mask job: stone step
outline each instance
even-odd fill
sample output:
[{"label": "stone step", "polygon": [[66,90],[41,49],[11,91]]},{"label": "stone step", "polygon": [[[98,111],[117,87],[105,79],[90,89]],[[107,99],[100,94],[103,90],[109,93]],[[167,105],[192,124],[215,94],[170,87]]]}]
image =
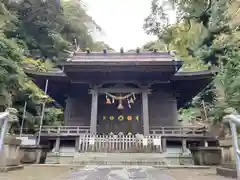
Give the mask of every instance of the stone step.
[{"label": "stone step", "polygon": [[86,161],[82,160],[84,161],[74,161],[73,164],[78,165],[147,165],[151,166],[156,165],[167,165],[165,161],[166,160],[158,161],[140,161],[142,160],[138,161],[136,160],[124,161],[108,160],[102,161],[96,160]]},{"label": "stone step", "polygon": [[47,156],[45,163],[48,164],[72,164],[73,162],[75,153],[48,153]]},{"label": "stone step", "polygon": [[177,154],[166,154],[168,153],[163,154],[161,153],[157,154],[131,153],[76,153],[74,157],[73,163],[76,164],[122,164],[151,165],[181,165],[179,164],[189,165],[193,164],[192,159],[192,157],[188,155],[185,156]]}]

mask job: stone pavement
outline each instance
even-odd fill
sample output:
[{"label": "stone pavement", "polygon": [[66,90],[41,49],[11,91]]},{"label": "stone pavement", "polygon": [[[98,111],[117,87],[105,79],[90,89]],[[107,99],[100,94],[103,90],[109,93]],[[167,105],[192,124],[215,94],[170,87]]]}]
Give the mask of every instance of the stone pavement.
[{"label": "stone pavement", "polygon": [[216,176],[216,171],[213,167],[213,169],[160,169],[149,166],[132,166],[116,165],[118,166],[110,165],[105,165],[97,166],[91,165],[93,166],[77,167],[49,167],[45,166],[41,167],[37,166],[26,166],[23,170],[14,171],[6,173],[0,173],[0,180],[204,180],[230,180],[227,178]]},{"label": "stone pavement", "polygon": [[[79,169],[74,172],[72,172],[66,176],[59,177],[54,179],[55,180],[178,180],[176,179],[183,180],[195,180],[199,179],[212,180],[226,180],[226,178],[220,177],[210,173],[205,172],[205,174],[200,174],[202,170],[199,171],[200,173],[193,174],[188,172],[192,170],[193,169],[187,169],[177,171],[181,173],[174,177],[174,174],[172,174],[172,170],[163,170],[149,166],[111,166],[108,165],[104,166],[86,166],[82,169]],[[195,176],[199,176],[201,178],[196,178]]]},{"label": "stone pavement", "polygon": [[151,167],[135,166],[111,166],[107,165],[109,166],[85,166],[85,168],[78,170],[75,172],[73,172],[67,176],[59,178],[59,177],[55,179],[64,180],[148,180],[146,179],[153,180],[157,179],[168,180],[174,180],[168,175],[169,174],[163,173],[157,169]]}]

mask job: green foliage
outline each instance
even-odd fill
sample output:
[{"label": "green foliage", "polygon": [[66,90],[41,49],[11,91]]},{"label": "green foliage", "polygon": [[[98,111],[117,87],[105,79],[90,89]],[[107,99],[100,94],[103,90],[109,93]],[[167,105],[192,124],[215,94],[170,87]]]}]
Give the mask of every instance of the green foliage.
[{"label": "green foliage", "polygon": [[165,45],[162,41],[158,40],[156,41],[152,41],[148,42],[145,44],[144,44],[142,48],[143,50],[152,51],[155,49],[163,51],[167,50],[166,49],[166,43]]},{"label": "green foliage", "polygon": [[[151,13],[145,20],[144,26],[147,33],[158,36],[159,40],[167,44],[169,49],[174,49],[178,51],[180,57],[187,61],[187,66],[183,67],[183,70],[193,70],[202,69],[209,64],[219,69],[219,73],[216,76],[213,84],[207,89],[201,93],[197,99],[203,99],[208,102],[206,104],[210,118],[215,122],[221,122],[224,113],[224,109],[231,106],[240,112],[240,70],[240,26],[239,17],[240,2],[236,0],[220,0],[216,1],[212,0],[198,0],[194,1],[188,0],[168,0],[161,2],[158,0],[153,0],[152,3]],[[174,25],[169,23],[169,9],[174,10],[177,14],[177,21]],[[192,106],[201,110],[201,104],[192,101]]]},{"label": "green foliage", "polygon": [[63,121],[63,113],[62,109],[49,106],[54,100],[45,96],[44,92],[40,89],[28,78],[24,72],[26,70],[39,71],[44,72],[54,67],[54,63],[58,61],[65,60],[69,51],[75,51],[78,45],[82,50],[88,47],[94,50],[111,49],[108,45],[103,42],[95,42],[90,34],[96,31],[101,31],[101,29],[94,21],[91,17],[87,15],[81,1],[75,0],[63,1],[61,5],[59,0],[23,0],[19,1],[3,0],[0,3],[0,111],[4,111],[6,107],[12,106],[19,111],[19,119],[22,120],[25,102],[27,102],[27,111],[25,117],[25,127],[29,128],[33,130],[35,126],[39,124],[41,109],[43,101],[48,104],[44,114],[44,125],[60,125]]},{"label": "green foliage", "polygon": [[46,108],[45,111],[44,118],[45,116],[44,120],[44,124],[47,125],[58,126],[63,125],[64,115],[63,116],[63,111],[62,109],[54,108]]}]

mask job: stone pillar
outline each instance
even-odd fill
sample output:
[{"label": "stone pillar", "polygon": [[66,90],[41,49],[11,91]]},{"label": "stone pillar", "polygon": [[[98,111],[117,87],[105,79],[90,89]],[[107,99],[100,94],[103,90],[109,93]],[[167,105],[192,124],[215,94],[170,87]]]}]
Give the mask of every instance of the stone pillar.
[{"label": "stone pillar", "polygon": [[148,95],[147,90],[146,92],[142,92],[142,114],[143,118],[142,116],[143,122],[143,133],[145,136],[149,135],[149,116],[148,101]]},{"label": "stone pillar", "polygon": [[182,153],[188,152],[187,151],[187,143],[186,139],[182,139]]},{"label": "stone pillar", "polygon": [[97,132],[97,121],[98,105],[98,92],[96,88],[92,89],[92,97],[91,112],[90,130],[90,134],[95,135]]},{"label": "stone pillar", "polygon": [[60,150],[60,137],[58,137],[56,138],[55,147],[55,152],[59,152]]}]

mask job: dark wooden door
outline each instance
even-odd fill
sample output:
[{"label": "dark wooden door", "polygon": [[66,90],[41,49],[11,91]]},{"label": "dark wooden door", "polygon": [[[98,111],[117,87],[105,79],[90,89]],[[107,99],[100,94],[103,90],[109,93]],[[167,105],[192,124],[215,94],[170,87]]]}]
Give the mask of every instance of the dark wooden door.
[{"label": "dark wooden door", "polygon": [[115,103],[110,104],[106,104],[106,100],[105,96],[100,96],[99,98],[99,102],[98,111],[99,109],[98,124],[99,125],[98,132],[101,134],[107,134],[111,132],[115,134],[122,132],[126,134],[126,133],[130,132],[134,134],[137,133],[142,133],[142,129],[141,112],[141,98],[140,100],[138,96],[136,100],[129,108],[127,101],[123,101],[123,105],[124,109],[122,110],[118,110],[117,107],[119,103],[118,101],[113,102]]}]

